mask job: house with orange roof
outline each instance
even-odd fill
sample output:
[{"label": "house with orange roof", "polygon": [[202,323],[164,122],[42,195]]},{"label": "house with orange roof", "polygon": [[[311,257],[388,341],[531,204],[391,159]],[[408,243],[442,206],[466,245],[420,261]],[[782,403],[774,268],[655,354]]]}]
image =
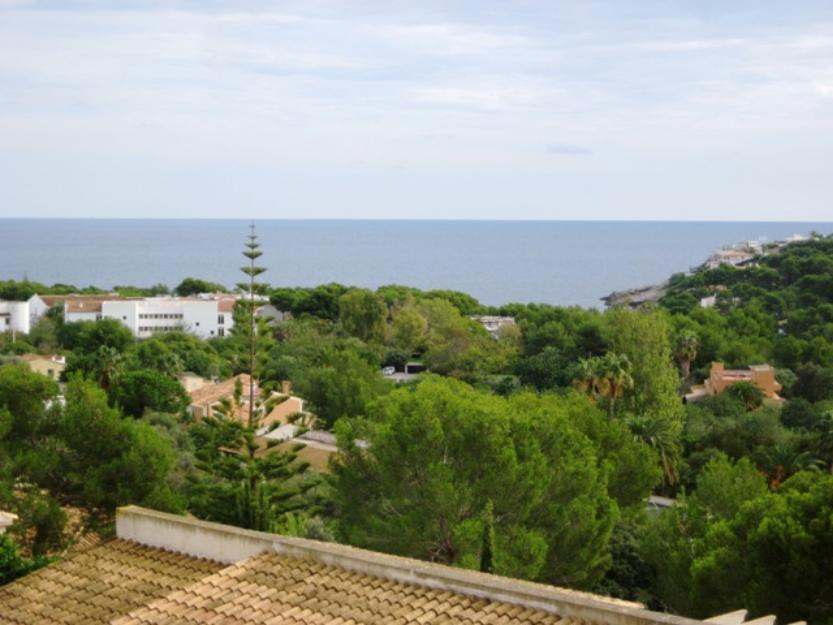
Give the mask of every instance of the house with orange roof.
[{"label": "house with orange roof", "polygon": [[[221,382],[204,384],[189,393],[191,399],[188,411],[196,418],[203,418],[216,415],[225,411],[226,406],[231,407],[231,416],[243,422],[248,419],[249,403],[249,386],[251,378],[248,374],[243,373]],[[254,402],[258,405],[265,405],[268,411],[260,420],[261,428],[266,430],[282,424],[288,424],[290,416],[305,412],[304,400],[292,394],[289,382],[283,383],[281,392],[271,392],[264,398],[261,386],[255,382]]]},{"label": "house with orange roof", "polygon": [[783,401],[778,394],[782,389],[782,385],[776,380],[776,370],[769,364],[753,365],[746,369],[726,369],[722,362],[712,362],[709,378],[705,380],[704,384],[693,386],[690,391],[685,397],[686,402],[696,401],[706,397],[718,395],[734,384],[741,382],[749,382],[761,389],[766,400]]},{"label": "house with orange roof", "polygon": [[756,365],[751,366],[747,369],[726,369],[722,362],[713,362],[710,374],[704,385],[709,395],[716,395],[722,393],[730,386],[738,382],[749,382],[760,388],[767,399],[781,400],[777,393],[782,390],[782,386],[775,378],[776,370],[768,364]]}]

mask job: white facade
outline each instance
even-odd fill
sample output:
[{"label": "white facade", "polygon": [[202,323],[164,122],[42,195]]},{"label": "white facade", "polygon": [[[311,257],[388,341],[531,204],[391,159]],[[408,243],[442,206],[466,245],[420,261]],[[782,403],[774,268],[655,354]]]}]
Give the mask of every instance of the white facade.
[{"label": "white facade", "polygon": [[96,321],[102,318],[102,313],[97,311],[89,312],[82,312],[78,311],[70,312],[65,311],[64,318],[67,323],[86,321]]},{"label": "white facade", "polygon": [[[236,299],[233,295],[211,295],[189,298],[164,297],[148,298],[87,297],[69,296],[64,302],[64,318],[67,323],[98,320],[108,318],[120,321],[139,338],[146,338],[161,332],[180,330],[192,333],[204,339],[226,336],[233,325],[232,313]],[[37,319],[49,310],[49,306],[37,294],[25,302],[0,301],[0,333],[7,331],[28,334]]]},{"label": "white facade", "polygon": [[[226,336],[233,324],[232,311],[234,298],[207,299],[159,297],[155,298],[104,301],[101,305],[101,318],[115,319],[126,325],[139,338],[147,338],[159,333],[181,330],[192,333],[204,339]],[[68,316],[67,321],[77,320]]]},{"label": "white facade", "polygon": [[26,334],[30,332],[32,327],[39,318],[48,311],[49,307],[38,295],[33,295],[30,299],[24,302],[14,301],[0,301],[0,332],[4,332],[8,331]]},{"label": "white facade", "polygon": [[34,325],[34,322],[48,311],[50,307],[38,295],[34,295],[27,301],[30,319],[30,324]]},{"label": "white facade", "polygon": [[31,321],[28,302],[4,301],[0,301],[0,332],[12,332],[28,334],[31,326]]}]

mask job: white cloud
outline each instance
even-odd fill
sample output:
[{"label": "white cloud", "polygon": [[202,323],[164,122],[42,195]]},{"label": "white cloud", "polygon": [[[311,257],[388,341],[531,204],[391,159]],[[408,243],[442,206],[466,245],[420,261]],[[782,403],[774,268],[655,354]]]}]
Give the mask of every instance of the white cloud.
[{"label": "white cloud", "polygon": [[[833,129],[831,55],[833,27],[821,19],[786,27],[775,20],[765,26],[725,21],[707,24],[687,16],[640,19],[618,14],[612,2],[557,5],[574,9],[545,14],[554,5],[529,3],[510,10],[488,1],[474,14],[427,2],[403,16],[394,5],[367,3],[361,11],[348,4],[288,2],[278,12],[242,2],[215,5],[214,10],[172,10],[164,3],[113,11],[105,2],[74,10],[31,10],[6,2],[0,31],[0,159],[24,155],[34,160],[64,153],[80,160],[135,158],[190,164],[227,160],[314,171],[388,170],[395,164],[413,172],[446,168],[448,175],[501,171],[520,180],[547,175],[554,167],[589,176],[640,168],[689,167],[690,161],[711,154],[716,168],[729,168],[727,153],[754,160],[763,144],[773,141],[800,155],[809,138]],[[593,158],[553,158],[588,153],[592,148]],[[709,184],[702,171],[697,184]]]},{"label": "white cloud", "polygon": [[381,36],[397,46],[412,49],[424,54],[437,56],[476,55],[514,47],[527,45],[531,42],[525,37],[517,35],[490,31],[462,24],[447,23],[437,24],[393,25],[378,26],[374,29]]}]

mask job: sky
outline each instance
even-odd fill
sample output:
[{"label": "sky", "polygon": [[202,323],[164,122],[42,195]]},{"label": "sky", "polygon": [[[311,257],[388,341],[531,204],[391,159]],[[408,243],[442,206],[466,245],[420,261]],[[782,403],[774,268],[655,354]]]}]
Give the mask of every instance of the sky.
[{"label": "sky", "polygon": [[0,217],[126,217],[410,219],[612,219],[833,221],[833,2],[804,0],[471,0],[156,1],[0,0]]}]

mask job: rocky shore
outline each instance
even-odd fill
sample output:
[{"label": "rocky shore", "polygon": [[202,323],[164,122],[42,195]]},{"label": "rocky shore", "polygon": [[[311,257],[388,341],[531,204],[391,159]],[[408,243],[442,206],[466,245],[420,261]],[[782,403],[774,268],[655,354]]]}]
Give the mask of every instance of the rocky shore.
[{"label": "rocky shore", "polygon": [[601,298],[609,307],[620,306],[625,306],[638,307],[646,303],[657,303],[666,291],[668,285],[667,281],[663,283],[620,291],[616,291],[606,296]]},{"label": "rocky shore", "polygon": [[[794,243],[798,243],[820,237],[818,233],[813,232],[808,235],[795,234],[783,240],[779,240],[767,243],[755,240],[748,240],[717,250],[701,265],[691,269],[689,273],[705,269],[714,269],[722,265],[732,265],[736,267],[742,267],[755,262],[759,257],[777,253],[785,246]],[[647,303],[657,303],[667,291],[668,281],[663,283],[614,292],[600,299],[609,307],[627,305],[635,308]]]}]

